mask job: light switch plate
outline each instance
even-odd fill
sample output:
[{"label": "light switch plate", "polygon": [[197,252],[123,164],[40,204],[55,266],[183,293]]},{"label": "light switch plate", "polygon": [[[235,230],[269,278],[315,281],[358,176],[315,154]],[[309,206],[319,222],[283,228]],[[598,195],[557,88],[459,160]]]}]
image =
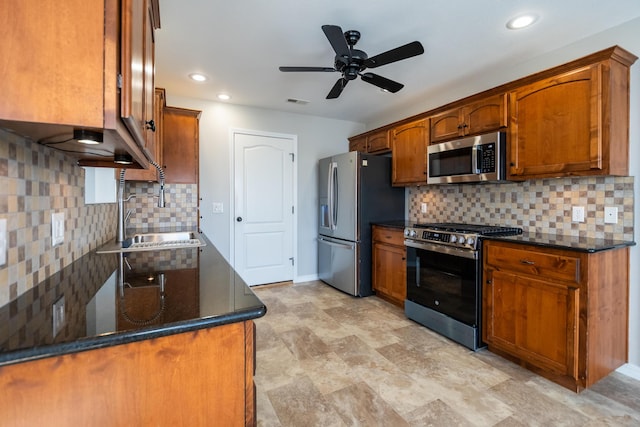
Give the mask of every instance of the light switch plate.
[{"label": "light switch plate", "polygon": [[617,224],[618,222],[618,208],[616,207],[605,207],[604,210],[604,222],[610,224]]},{"label": "light switch plate", "polygon": [[422,202],[421,205],[421,213],[427,213],[427,203]]},{"label": "light switch plate", "polygon": [[6,264],[7,258],[7,220],[3,218],[4,219],[0,219],[0,266]]},{"label": "light switch plate", "polygon": [[64,243],[64,235],[65,231],[64,222],[64,212],[57,213],[52,213],[52,247]]},{"label": "light switch plate", "polygon": [[221,202],[213,202],[213,213],[223,213],[223,203]]}]

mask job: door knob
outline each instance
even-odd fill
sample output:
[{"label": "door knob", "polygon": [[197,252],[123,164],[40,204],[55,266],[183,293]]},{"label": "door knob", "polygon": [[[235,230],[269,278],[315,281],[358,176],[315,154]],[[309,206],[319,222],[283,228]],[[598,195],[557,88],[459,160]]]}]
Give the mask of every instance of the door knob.
[{"label": "door knob", "polygon": [[237,219],[237,222],[242,222],[242,217],[237,217],[236,221]]}]

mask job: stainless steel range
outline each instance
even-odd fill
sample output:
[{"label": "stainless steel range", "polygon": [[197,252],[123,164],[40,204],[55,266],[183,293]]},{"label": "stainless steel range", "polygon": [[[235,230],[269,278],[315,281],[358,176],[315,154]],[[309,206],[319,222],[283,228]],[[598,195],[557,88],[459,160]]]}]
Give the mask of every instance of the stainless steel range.
[{"label": "stainless steel range", "polygon": [[522,228],[485,225],[450,223],[433,223],[429,224],[418,224],[405,228],[405,245],[407,249],[407,298],[405,302],[405,313],[407,317],[473,350],[482,347],[481,336],[481,277],[482,273],[481,250],[481,240],[483,236],[508,235],[522,234]]}]

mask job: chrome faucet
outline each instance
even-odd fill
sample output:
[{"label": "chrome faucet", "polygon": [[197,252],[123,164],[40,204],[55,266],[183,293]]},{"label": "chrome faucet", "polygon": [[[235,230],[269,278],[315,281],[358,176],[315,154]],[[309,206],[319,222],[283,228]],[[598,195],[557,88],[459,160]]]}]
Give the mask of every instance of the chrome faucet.
[{"label": "chrome faucet", "polygon": [[[116,242],[120,243],[124,241],[125,227],[125,221],[129,218],[131,211],[127,213],[125,218],[124,207],[124,203],[136,196],[133,194],[124,199],[125,175],[126,169],[121,169],[120,173],[117,197],[117,229]],[[150,161],[150,164],[154,166],[158,170],[160,177],[160,186],[157,205],[160,209],[165,207],[165,198],[164,185],[165,177],[163,169],[154,161]]]}]

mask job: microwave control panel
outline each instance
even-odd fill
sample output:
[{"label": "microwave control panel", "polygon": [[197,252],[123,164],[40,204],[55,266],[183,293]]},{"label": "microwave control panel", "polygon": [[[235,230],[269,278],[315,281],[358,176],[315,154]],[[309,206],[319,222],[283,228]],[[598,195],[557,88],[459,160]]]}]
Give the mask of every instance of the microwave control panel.
[{"label": "microwave control panel", "polygon": [[491,173],[496,171],[496,143],[491,143],[489,144],[483,144],[479,152],[479,169],[481,173]]}]

